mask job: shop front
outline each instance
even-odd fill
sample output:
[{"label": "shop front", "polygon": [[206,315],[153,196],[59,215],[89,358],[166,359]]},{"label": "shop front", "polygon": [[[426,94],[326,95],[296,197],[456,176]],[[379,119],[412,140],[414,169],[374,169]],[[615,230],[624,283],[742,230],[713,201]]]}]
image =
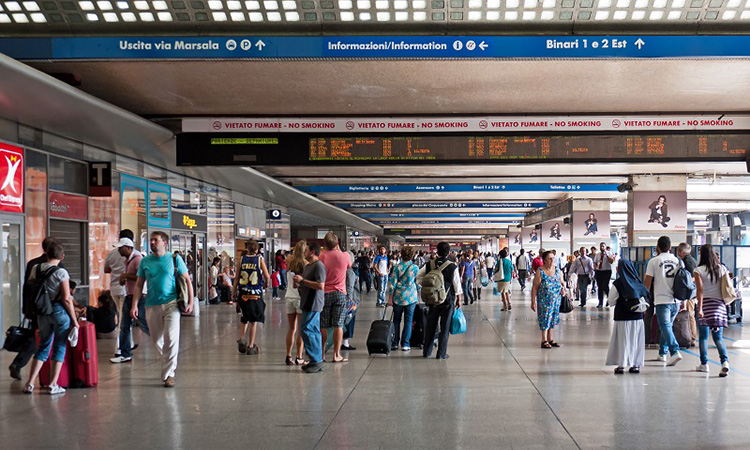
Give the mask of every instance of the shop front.
[{"label": "shop front", "polygon": [[[49,190],[49,234],[62,244],[65,250],[65,257],[63,263],[71,278],[77,285],[74,297],[77,301],[83,304],[89,304],[89,297],[88,242],[89,238],[88,227],[88,196],[67,193]],[[93,259],[98,264],[102,264],[106,254]]]},{"label": "shop front", "polygon": [[[5,330],[12,325],[17,325],[21,318],[21,284],[23,279],[24,261],[24,190],[24,149],[17,147],[0,143],[0,179],[2,183],[0,187],[0,227],[2,231],[2,241],[0,245],[0,259],[3,265],[0,275],[0,282],[3,288],[0,292],[0,322]],[[4,334],[0,339],[4,344]]]},{"label": "shop front", "polygon": [[207,281],[206,262],[207,217],[173,210],[171,214],[171,251],[180,253],[185,261],[192,281],[196,299],[200,301],[207,299]]}]

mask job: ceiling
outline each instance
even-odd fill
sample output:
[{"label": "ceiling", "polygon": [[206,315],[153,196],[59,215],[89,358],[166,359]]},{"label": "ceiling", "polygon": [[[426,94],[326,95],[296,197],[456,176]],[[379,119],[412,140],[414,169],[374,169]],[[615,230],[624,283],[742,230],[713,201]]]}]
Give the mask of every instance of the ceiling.
[{"label": "ceiling", "polygon": [[540,33],[641,32],[664,28],[661,32],[678,33],[747,32],[750,19],[750,8],[742,0],[248,0],[1,0],[0,5],[0,21],[3,25],[3,34],[11,35],[50,34],[84,35],[113,33],[131,34],[294,33],[417,33],[491,32],[496,33]]}]

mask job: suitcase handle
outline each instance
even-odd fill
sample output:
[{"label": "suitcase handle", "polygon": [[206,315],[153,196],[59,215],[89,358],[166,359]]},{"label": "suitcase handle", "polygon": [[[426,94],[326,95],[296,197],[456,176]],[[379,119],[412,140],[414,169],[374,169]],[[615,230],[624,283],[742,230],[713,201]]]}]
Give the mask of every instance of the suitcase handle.
[{"label": "suitcase handle", "polygon": [[[385,320],[388,307],[387,303],[384,308],[381,320]],[[392,309],[392,313],[390,319],[391,322],[393,322],[394,317],[395,313],[395,309]]]}]

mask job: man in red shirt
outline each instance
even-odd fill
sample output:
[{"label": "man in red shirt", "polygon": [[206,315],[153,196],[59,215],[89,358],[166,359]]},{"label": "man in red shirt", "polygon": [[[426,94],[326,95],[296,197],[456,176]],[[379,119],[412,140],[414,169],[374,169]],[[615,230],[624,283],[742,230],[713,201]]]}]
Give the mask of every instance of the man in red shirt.
[{"label": "man in red shirt", "polygon": [[535,257],[532,262],[532,270],[531,274],[532,278],[534,277],[537,270],[538,269],[544,265],[543,261],[541,257],[545,250],[541,248],[540,248],[538,256]]},{"label": "man in red shirt", "polygon": [[351,260],[348,254],[340,250],[338,236],[332,232],[328,232],[324,239],[326,250],[318,257],[325,267],[326,274],[324,292],[325,301],[320,320],[320,324],[323,346],[327,341],[328,329],[333,327],[333,362],[345,362],[348,360],[340,355],[340,350],[343,337],[343,330],[346,313],[347,300],[346,289],[346,273],[351,264]]}]

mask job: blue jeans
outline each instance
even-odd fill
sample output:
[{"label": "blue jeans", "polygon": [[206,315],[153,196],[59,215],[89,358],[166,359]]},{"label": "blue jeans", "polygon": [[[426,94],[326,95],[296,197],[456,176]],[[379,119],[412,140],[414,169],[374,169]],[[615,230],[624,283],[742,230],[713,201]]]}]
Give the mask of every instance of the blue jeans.
[{"label": "blue jeans", "polygon": [[385,304],[386,300],[386,294],[388,286],[388,275],[379,275],[379,283],[377,295],[377,300],[378,304]]},{"label": "blue jeans", "polygon": [[673,323],[677,314],[679,311],[679,303],[672,303],[670,304],[659,304],[655,306],[655,312],[657,319],[660,332],[659,355],[662,356],[667,354],[674,355],[679,352],[679,345],[673,333]]},{"label": "blue jeans", "polygon": [[57,362],[63,362],[65,358],[67,339],[69,330],[71,326],[71,320],[69,315],[61,303],[53,303],[53,314],[38,317],[40,340],[35,359],[45,363],[50,356],[50,350],[52,350],[51,359]]},{"label": "blue jeans", "polygon": [[311,312],[303,311],[302,315],[301,334],[304,343],[305,349],[310,358],[310,364],[316,364],[322,362],[323,356],[322,342],[322,337],[320,329],[320,312]]},{"label": "blue jeans", "polygon": [[473,283],[473,277],[464,276],[462,282],[462,288],[465,296],[464,303],[465,305],[469,302],[473,303],[475,299],[474,298],[472,285]]},{"label": "blue jeans", "polygon": [[[413,321],[413,317],[416,305],[416,303],[404,306],[395,304],[393,305],[394,311],[394,316],[395,336],[393,342],[393,346],[398,345],[400,338],[401,347],[410,347],[410,340],[412,332]],[[404,319],[403,333],[400,332],[400,326],[402,314]]]},{"label": "blue jeans", "polygon": [[[120,326],[120,333],[119,340],[121,356],[124,357],[132,357],[132,349],[130,346],[131,340],[133,319],[130,315],[130,311],[132,307],[132,295],[127,295],[123,303],[122,314]],[[142,331],[149,335],[150,335],[146,318],[145,297],[142,296],[138,302],[138,323]]]},{"label": "blue jeans", "polygon": [[710,328],[705,326],[700,326],[699,319],[696,309],[696,320],[698,324],[699,338],[700,360],[701,364],[706,365],[708,361],[708,339],[709,331],[711,332],[713,339],[719,353],[721,363],[728,361],[726,346],[723,337],[723,328],[720,328],[716,331],[710,331]]},{"label": "blue jeans", "polygon": [[286,290],[287,288],[287,279],[286,275],[287,271],[286,269],[280,269],[280,289],[282,290]]}]

